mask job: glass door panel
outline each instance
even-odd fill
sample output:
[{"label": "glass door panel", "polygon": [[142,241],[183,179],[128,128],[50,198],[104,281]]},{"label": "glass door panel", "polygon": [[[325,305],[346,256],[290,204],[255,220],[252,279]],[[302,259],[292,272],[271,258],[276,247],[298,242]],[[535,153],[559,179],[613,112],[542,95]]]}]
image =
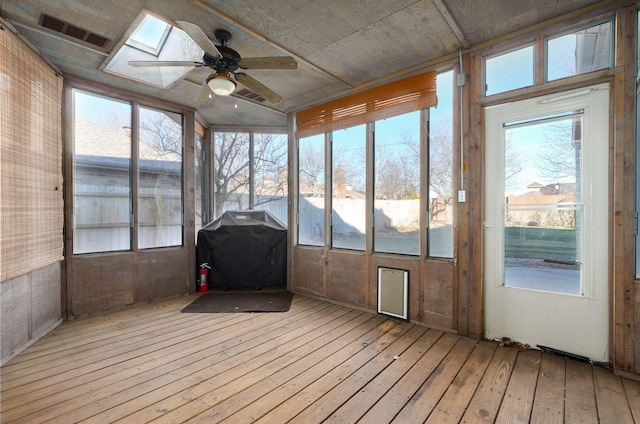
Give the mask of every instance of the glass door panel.
[{"label": "glass door panel", "polygon": [[583,295],[580,276],[582,260],[580,256],[581,249],[582,217],[584,206],[581,193],[582,151],[581,132],[582,110],[556,115],[539,117],[532,121],[508,123],[504,124],[505,153],[504,162],[505,189],[503,210],[504,214],[504,286],[578,295]]}]

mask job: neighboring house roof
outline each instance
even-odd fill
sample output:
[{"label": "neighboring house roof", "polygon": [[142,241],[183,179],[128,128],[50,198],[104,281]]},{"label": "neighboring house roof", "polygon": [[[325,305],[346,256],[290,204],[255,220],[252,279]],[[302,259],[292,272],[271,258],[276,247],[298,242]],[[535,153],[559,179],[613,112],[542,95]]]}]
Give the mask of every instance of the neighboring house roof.
[{"label": "neighboring house roof", "polygon": [[[75,155],[82,156],[90,156],[120,158],[131,158],[131,146],[130,129],[124,129],[121,131],[116,131],[75,116],[75,123],[74,127],[75,133]],[[161,151],[143,143],[139,143],[139,153],[140,159],[147,160],[158,160],[176,162],[180,162],[182,157],[172,152]]]},{"label": "neighboring house roof", "polygon": [[526,187],[529,189],[535,189],[535,190],[524,193],[517,195],[520,197],[525,196],[546,195],[569,194],[574,194],[576,189],[576,183],[553,183],[545,185],[541,184],[537,182],[533,182]]}]

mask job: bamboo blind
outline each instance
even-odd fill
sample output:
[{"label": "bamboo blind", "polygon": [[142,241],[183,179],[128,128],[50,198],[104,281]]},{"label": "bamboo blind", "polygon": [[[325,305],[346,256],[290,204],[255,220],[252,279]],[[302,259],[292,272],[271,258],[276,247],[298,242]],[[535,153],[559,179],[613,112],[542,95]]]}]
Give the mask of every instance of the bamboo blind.
[{"label": "bamboo blind", "polygon": [[296,113],[296,120],[297,128],[296,137],[301,138],[334,130],[348,128],[353,126],[435,106],[437,102],[436,93],[436,72],[430,72],[352,94]]},{"label": "bamboo blind", "polygon": [[63,223],[64,219],[62,163],[63,159],[61,123],[62,79],[39,57],[6,28],[0,24],[0,264],[0,281],[5,281],[61,260],[63,253]]}]

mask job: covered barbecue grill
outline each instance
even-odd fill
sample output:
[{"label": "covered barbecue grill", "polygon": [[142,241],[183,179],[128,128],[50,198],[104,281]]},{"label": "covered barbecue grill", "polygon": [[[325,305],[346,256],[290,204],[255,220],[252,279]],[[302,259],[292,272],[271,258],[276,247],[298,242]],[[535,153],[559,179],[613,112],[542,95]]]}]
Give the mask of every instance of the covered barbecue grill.
[{"label": "covered barbecue grill", "polygon": [[226,211],[218,218],[199,230],[197,240],[197,267],[200,268],[201,264],[206,263],[210,266],[209,277],[209,285],[226,290],[244,288],[259,288],[286,284],[287,227],[266,211]]}]

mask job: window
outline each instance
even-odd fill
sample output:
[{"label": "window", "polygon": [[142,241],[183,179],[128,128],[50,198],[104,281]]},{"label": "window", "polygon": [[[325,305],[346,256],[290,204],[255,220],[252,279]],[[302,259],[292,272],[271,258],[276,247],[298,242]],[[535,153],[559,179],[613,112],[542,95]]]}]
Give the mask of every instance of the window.
[{"label": "window", "polygon": [[324,240],[325,164],[325,137],[324,134],[299,139],[299,173],[298,177],[299,185],[299,216],[298,243],[306,245],[324,246]]},{"label": "window", "polygon": [[546,41],[547,53],[547,62],[546,69],[548,81],[602,69],[609,68],[612,64],[613,40],[612,35],[612,20],[600,24],[566,34],[550,38]]},{"label": "window", "polygon": [[182,245],[182,166],[183,132],[182,115],[176,113],[141,107],[139,129],[140,141],[138,145],[139,155],[139,197],[138,202],[139,218],[138,235],[140,249]]},{"label": "window", "polygon": [[[378,116],[376,121],[342,129],[326,129],[326,133],[299,138],[299,220],[298,243],[304,245],[325,246],[324,224],[331,221],[331,248],[365,250],[367,234],[372,238],[374,252],[410,255],[419,255],[421,251],[421,216],[426,215],[421,207],[429,206],[428,255],[434,257],[453,258],[453,94],[453,70],[437,74],[437,106],[389,116]],[[331,213],[325,216],[325,172],[331,172]],[[325,156],[325,138],[331,147],[331,154]],[[325,163],[325,157],[330,157],[331,163]],[[368,145],[373,151],[367,152]]]},{"label": "window", "polygon": [[250,182],[250,132],[214,132],[214,161],[213,165],[214,179],[214,219],[218,217],[226,210],[244,210],[249,208]]},{"label": "window", "polygon": [[516,50],[489,57],[485,59],[485,94],[487,96],[533,85],[534,83],[534,47],[531,45]]},{"label": "window", "polygon": [[375,122],[374,209],[374,250],[380,252],[397,253],[419,255],[420,225],[420,148],[421,132],[420,111],[405,114]]},{"label": "window", "polygon": [[264,210],[286,225],[288,218],[288,137],[286,133],[265,133],[216,131],[213,136],[214,148],[213,174],[214,194],[214,219],[219,217],[224,211]]},{"label": "window", "polygon": [[[544,40],[545,52],[544,63],[545,81],[550,81],[603,69],[613,66],[614,39],[613,34],[613,19],[592,25],[549,37]],[[510,51],[487,57],[484,63],[485,95],[487,96],[534,85],[536,82],[534,77],[535,51],[533,44]]]},{"label": "window", "polygon": [[429,213],[428,256],[434,257],[453,258],[453,206],[454,202],[453,193],[454,160],[453,149],[453,70],[438,75],[437,95],[439,100],[437,107],[429,109],[429,153],[428,161],[429,165],[428,178],[429,203],[428,207]]},{"label": "window", "polygon": [[[73,254],[120,251],[133,249],[132,236],[134,201],[138,211],[138,245],[139,249],[183,245],[182,219],[183,210],[182,181],[183,118],[181,114],[148,108],[139,107],[138,139],[132,139],[132,124],[133,106],[129,103],[73,89],[74,111],[74,179],[74,213]],[[131,176],[135,161],[138,171],[138,199],[132,199]],[[139,155],[132,158],[132,145],[137,144]]]},{"label": "window", "polygon": [[332,247],[365,250],[366,218],[366,125],[360,125],[355,127],[334,131],[332,143],[332,211],[331,218],[332,240]]},{"label": "window", "polygon": [[74,211],[73,254],[129,250],[132,248],[131,235],[132,210],[131,187],[131,116],[132,108],[130,104],[81,91],[73,90],[74,110],[74,146],[73,167]]},{"label": "window", "polygon": [[254,135],[254,195],[253,208],[257,210],[264,210],[269,212],[284,224],[287,225],[288,189],[288,138],[286,134],[258,133]]}]

